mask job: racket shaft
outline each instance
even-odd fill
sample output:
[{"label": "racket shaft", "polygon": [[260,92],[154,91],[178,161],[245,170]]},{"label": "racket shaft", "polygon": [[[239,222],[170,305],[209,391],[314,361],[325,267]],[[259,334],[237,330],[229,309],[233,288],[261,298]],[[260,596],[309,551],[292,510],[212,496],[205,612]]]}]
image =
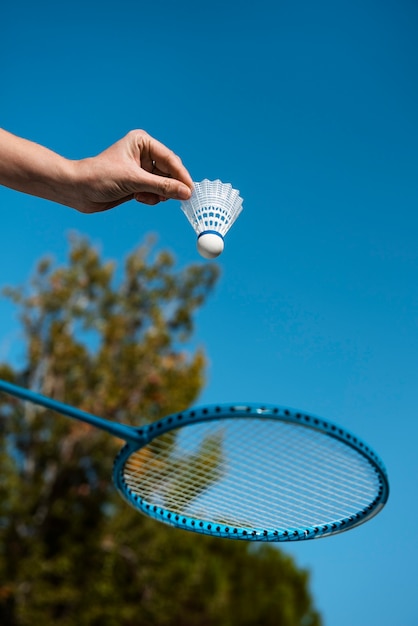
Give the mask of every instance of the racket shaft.
[{"label": "racket shaft", "polygon": [[24,388],[2,380],[0,380],[0,390],[8,394],[52,410],[72,418],[89,424],[107,432],[127,442],[142,443],[143,439],[139,434],[135,428],[119,423],[109,421],[89,413],[82,411],[64,403],[60,402]]}]

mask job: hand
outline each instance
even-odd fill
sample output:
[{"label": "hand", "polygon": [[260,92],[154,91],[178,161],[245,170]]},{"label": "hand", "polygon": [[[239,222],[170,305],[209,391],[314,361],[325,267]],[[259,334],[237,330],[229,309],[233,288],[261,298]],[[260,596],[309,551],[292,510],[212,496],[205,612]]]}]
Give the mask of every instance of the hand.
[{"label": "hand", "polygon": [[182,164],[181,159],[165,146],[141,129],[129,132],[126,136],[97,156],[74,162],[75,168],[75,181],[74,196],[71,206],[84,213],[92,213],[110,209],[132,199],[152,206],[170,198],[184,200],[191,196],[193,184],[190,174]]}]

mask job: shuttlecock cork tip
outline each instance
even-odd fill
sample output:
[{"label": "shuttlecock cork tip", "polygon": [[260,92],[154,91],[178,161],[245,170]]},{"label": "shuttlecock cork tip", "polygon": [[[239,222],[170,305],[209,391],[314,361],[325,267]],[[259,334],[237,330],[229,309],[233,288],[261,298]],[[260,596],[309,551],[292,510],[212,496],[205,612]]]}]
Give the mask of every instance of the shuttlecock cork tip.
[{"label": "shuttlecock cork tip", "polygon": [[207,259],[213,259],[219,256],[223,252],[224,246],[224,241],[222,236],[218,233],[214,231],[207,231],[202,233],[198,236],[197,243],[197,247],[199,254],[203,257]]}]

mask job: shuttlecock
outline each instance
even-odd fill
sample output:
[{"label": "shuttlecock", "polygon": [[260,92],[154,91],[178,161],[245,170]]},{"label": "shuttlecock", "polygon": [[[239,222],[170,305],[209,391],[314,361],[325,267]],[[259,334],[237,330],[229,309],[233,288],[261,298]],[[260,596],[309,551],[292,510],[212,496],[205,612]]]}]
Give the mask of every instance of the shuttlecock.
[{"label": "shuttlecock", "polygon": [[242,211],[242,200],[238,190],[232,188],[231,184],[224,184],[220,180],[210,181],[206,179],[194,184],[194,190],[190,199],[181,203],[181,208],[198,236],[197,243],[197,249],[204,258],[211,259],[215,258],[221,254],[224,248],[224,237]]}]

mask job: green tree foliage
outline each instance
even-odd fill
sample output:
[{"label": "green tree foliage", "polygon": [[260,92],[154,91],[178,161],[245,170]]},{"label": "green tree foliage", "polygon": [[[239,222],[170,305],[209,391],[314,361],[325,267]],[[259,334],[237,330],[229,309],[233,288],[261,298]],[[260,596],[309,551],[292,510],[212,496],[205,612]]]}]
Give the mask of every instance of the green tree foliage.
[{"label": "green tree foliage", "polygon": [[[308,591],[308,576],[277,548],[209,538],[167,527],[134,511],[117,495],[111,483],[112,462],[121,442],[88,426],[2,395],[0,399],[0,623],[5,626],[57,625],[62,626],[257,626],[317,626],[321,623]],[[57,267],[49,260],[41,260],[27,288],[7,290],[18,307],[23,330],[25,354],[22,367],[2,364],[0,376],[106,418],[137,425],[186,408],[195,401],[204,382],[205,357],[201,350],[190,351],[194,315],[216,283],[217,271],[211,264],[189,266],[182,270],[175,269],[172,256],[165,251],[157,253],[149,243],[128,256],[123,271],[101,258],[97,250],[84,238],[72,238],[67,266]]]}]

